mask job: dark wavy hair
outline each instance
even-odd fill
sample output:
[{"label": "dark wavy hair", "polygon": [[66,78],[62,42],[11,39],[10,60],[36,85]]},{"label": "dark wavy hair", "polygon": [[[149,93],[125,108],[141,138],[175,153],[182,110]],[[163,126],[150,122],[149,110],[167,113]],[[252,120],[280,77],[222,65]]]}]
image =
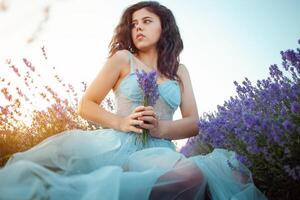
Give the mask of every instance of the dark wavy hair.
[{"label": "dark wavy hair", "polygon": [[114,35],[109,45],[109,57],[111,57],[116,51],[125,49],[135,54],[138,50],[135,46],[131,37],[132,20],[132,16],[134,12],[143,8],[155,14],[159,17],[161,22],[162,30],[160,37],[157,44],[158,60],[157,67],[160,73],[167,77],[167,78],[180,81],[179,77],[177,76],[177,72],[180,61],[179,55],[183,49],[183,43],[180,34],[179,29],[176,23],[175,17],[169,9],[155,1],[143,1],[133,5],[129,7],[124,11],[119,23],[114,31]]}]

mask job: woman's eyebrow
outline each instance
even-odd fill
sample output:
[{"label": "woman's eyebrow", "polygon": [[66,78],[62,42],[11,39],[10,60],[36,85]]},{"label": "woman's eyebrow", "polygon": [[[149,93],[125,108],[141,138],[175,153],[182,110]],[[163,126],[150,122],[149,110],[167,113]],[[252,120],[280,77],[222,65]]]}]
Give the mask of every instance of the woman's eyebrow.
[{"label": "woman's eyebrow", "polygon": [[[145,16],[147,17],[143,17],[142,20],[149,18],[152,19],[150,16]],[[137,21],[137,19],[133,19],[135,20],[132,20],[132,22]]]}]

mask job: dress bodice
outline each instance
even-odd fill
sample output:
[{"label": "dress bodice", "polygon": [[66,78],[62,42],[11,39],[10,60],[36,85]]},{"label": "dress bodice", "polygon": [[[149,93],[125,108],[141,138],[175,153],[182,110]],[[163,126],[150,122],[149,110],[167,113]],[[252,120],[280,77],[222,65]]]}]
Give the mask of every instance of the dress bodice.
[{"label": "dress bodice", "polygon": [[[133,58],[133,54],[128,53],[130,62],[130,73],[125,76],[114,93],[115,94],[117,114],[122,116],[126,116],[132,113],[135,108],[140,105],[143,105],[143,92],[139,86],[137,81],[137,77],[134,69],[141,69],[137,65]],[[159,119],[166,120],[171,120],[174,113],[180,104],[181,100],[180,87],[178,81],[174,80],[168,80],[158,84],[159,98],[154,106],[154,109]]]}]

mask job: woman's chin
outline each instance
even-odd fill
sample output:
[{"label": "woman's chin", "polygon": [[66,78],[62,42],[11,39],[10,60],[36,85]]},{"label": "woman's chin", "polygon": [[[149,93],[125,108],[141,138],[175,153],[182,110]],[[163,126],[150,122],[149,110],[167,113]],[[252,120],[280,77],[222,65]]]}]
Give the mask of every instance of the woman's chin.
[{"label": "woman's chin", "polygon": [[151,49],[152,46],[151,45],[147,45],[140,44],[136,45],[136,48],[141,51],[146,51],[150,49]]}]

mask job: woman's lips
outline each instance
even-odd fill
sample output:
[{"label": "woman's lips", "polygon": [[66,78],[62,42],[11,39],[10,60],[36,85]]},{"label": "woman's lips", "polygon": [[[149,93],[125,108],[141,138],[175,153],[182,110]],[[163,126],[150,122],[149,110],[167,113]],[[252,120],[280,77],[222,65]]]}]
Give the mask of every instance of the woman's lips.
[{"label": "woman's lips", "polygon": [[136,40],[137,38],[139,40],[144,38],[145,36],[143,34],[139,34],[136,36]]}]

